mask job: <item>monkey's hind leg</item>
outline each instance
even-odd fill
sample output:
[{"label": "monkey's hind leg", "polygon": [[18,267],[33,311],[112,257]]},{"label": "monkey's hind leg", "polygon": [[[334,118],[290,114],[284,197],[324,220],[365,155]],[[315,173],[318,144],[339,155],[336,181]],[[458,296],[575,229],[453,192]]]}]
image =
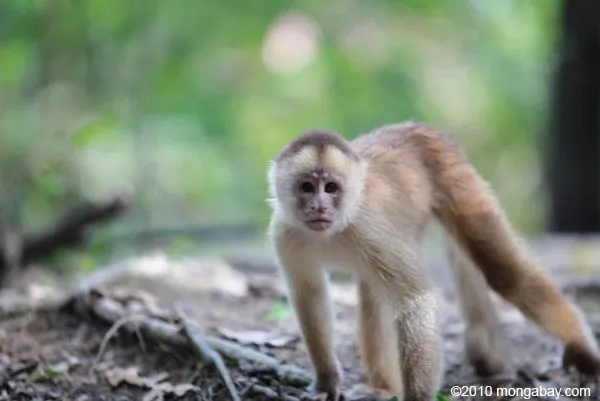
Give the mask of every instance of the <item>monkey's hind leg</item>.
[{"label": "monkey's hind leg", "polygon": [[432,292],[426,292],[413,300],[409,300],[400,312],[398,320],[398,337],[400,348],[402,373],[404,382],[404,401],[429,401],[434,400],[441,384],[443,372],[443,344],[438,321],[438,310],[436,295]]},{"label": "monkey's hind leg", "polygon": [[512,367],[508,361],[509,349],[504,332],[501,327],[497,311],[493,304],[489,288],[482,274],[472,263],[452,239],[447,237],[445,241],[449,263],[455,280],[461,308],[466,324],[465,352],[467,358],[477,374],[481,376],[493,376],[512,372]]},{"label": "monkey's hind leg", "polygon": [[389,304],[378,298],[366,282],[362,281],[358,285],[359,304],[358,309],[358,337],[362,360],[368,375],[371,387],[377,390],[384,390],[402,399],[402,379],[400,369],[400,356],[397,341],[397,330],[393,309]]}]

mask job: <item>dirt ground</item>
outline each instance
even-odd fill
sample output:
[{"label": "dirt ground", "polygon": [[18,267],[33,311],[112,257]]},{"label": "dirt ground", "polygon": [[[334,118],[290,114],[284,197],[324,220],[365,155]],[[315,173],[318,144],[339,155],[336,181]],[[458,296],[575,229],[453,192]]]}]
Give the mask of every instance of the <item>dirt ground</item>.
[{"label": "dirt ground", "polygon": [[[110,325],[63,308],[44,312],[19,314],[16,318],[0,312],[0,400],[93,400],[116,401],[141,400],[230,400],[229,396],[217,371],[209,362],[200,362],[188,353],[180,352],[141,336],[129,335],[118,330],[107,339]],[[286,304],[281,279],[270,273],[243,273],[216,259],[176,262],[161,256],[153,256],[118,267],[119,273],[104,277],[100,281],[104,290],[148,294],[159,305],[167,310],[180,310],[200,324],[207,334],[239,343],[311,372],[311,367],[294,318]],[[462,396],[448,399],[557,399],[550,390],[588,387],[592,392],[570,399],[599,399],[596,384],[586,382],[573,373],[567,374],[560,367],[561,347],[559,343],[525,321],[519,313],[499,301],[504,329],[511,343],[511,358],[519,373],[503,385],[516,390],[505,397],[497,396],[496,383],[476,376],[464,359],[464,326],[451,288],[440,284],[444,298],[443,327],[446,366],[442,394],[449,395],[451,386],[462,385]],[[357,384],[366,382],[355,340],[355,299],[353,287],[347,283],[335,283],[332,288],[336,307],[337,350],[344,372],[344,387],[348,389]],[[242,400],[270,400],[301,396],[302,389],[278,381],[270,370],[241,363],[228,363],[228,367]],[[49,279],[42,274],[42,278],[29,276],[27,282],[29,295],[42,292]],[[269,396],[253,392],[253,383],[274,390]],[[545,398],[527,392],[535,388],[552,396]],[[585,302],[597,304],[593,290]],[[88,281],[87,285],[96,286],[96,281]],[[597,335],[598,327],[592,322]]]}]

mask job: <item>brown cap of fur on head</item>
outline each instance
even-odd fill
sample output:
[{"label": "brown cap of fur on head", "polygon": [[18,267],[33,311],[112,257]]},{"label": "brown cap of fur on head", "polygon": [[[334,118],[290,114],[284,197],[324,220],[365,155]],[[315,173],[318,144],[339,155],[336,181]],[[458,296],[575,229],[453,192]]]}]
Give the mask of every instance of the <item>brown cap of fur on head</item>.
[{"label": "brown cap of fur on head", "polygon": [[287,158],[297,155],[300,151],[306,147],[314,147],[321,157],[326,148],[331,147],[336,148],[353,160],[358,161],[359,158],[350,145],[342,136],[332,131],[319,129],[315,129],[302,133],[294,140],[282,149],[274,161],[279,162]]}]

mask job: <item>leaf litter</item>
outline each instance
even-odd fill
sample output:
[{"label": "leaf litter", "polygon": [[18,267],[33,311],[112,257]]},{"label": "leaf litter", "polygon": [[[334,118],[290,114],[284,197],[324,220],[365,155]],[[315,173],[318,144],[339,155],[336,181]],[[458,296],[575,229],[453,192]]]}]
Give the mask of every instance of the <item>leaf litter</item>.
[{"label": "leaf litter", "polygon": [[[144,330],[136,331],[135,321],[128,322],[109,336],[110,324],[101,321],[72,305],[30,313],[17,324],[3,325],[4,315],[0,314],[0,400],[34,400],[117,401],[230,400],[231,396],[216,365],[167,343],[155,340]],[[215,341],[229,341],[243,350],[262,353],[267,365],[223,354],[226,366],[237,393],[244,400],[299,400],[304,384],[287,382],[278,375],[272,361],[290,363],[307,372],[311,371],[310,361],[299,336],[298,327],[286,302],[280,280],[272,275],[245,275],[242,281],[236,272],[236,288],[246,288],[250,291],[224,291],[225,284],[219,278],[216,291],[208,291],[204,282],[199,289],[193,287],[193,280],[186,280],[181,270],[176,281],[166,280],[154,271],[151,278],[133,276],[104,281],[97,291],[116,305],[127,305],[127,312],[145,315],[166,326],[181,324],[174,310],[181,309],[202,328],[203,333]],[[520,374],[503,384],[515,388],[530,386],[565,387],[594,386],[581,380],[575,373],[565,373],[560,368],[561,345],[528,323],[504,305],[498,304],[503,310],[503,326],[512,344],[511,357]],[[485,379],[477,377],[464,360],[464,328],[454,296],[449,291],[443,317],[446,365],[444,381],[438,399],[447,401],[450,385],[487,385]],[[347,286],[334,284],[332,292],[336,301],[336,330],[339,339],[336,349],[343,367],[347,391],[366,382],[355,340],[355,303]],[[600,290],[588,287],[586,292],[596,303]],[[103,345],[105,349],[100,360],[96,361]],[[181,280],[188,282],[184,289],[179,284]],[[598,399],[595,387],[591,399]],[[571,295],[577,295],[577,289],[571,288]]]}]

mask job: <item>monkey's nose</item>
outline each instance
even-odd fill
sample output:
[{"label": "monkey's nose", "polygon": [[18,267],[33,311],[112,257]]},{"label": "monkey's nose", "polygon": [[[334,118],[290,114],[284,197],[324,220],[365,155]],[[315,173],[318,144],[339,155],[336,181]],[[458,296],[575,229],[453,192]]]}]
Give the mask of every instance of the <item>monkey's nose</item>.
[{"label": "monkey's nose", "polygon": [[327,213],[328,209],[326,206],[312,206],[311,209],[312,211],[317,213],[318,214],[323,214]]}]

